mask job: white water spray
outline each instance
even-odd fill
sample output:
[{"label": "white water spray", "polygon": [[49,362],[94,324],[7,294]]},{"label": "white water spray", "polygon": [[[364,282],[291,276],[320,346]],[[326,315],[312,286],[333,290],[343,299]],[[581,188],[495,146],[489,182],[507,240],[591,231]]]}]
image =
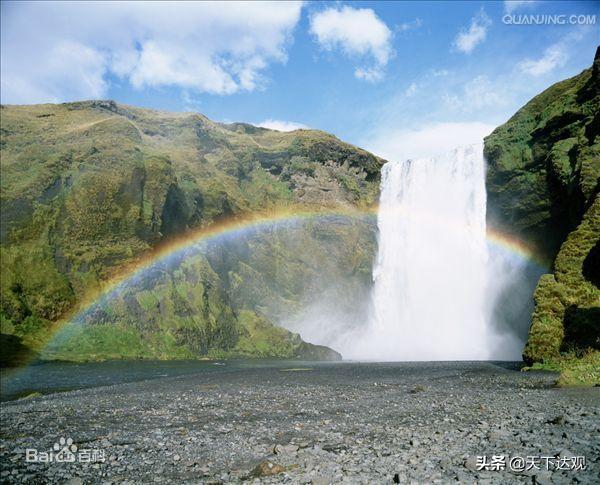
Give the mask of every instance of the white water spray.
[{"label": "white water spray", "polygon": [[374,282],[367,319],[362,310],[352,313],[339,306],[329,293],[285,325],[310,342],[329,346],[340,352],[345,359],[380,361],[443,360],[519,360],[529,322],[531,295],[540,271],[489,245],[486,238],[486,210],[485,163],[482,144],[460,148],[444,156],[387,163],[382,170],[380,205],[378,215],[378,252],[374,267]]},{"label": "white water spray", "polygon": [[364,336],[359,343],[346,350],[345,357],[385,360],[474,360],[490,358],[489,343],[493,335],[487,320],[485,305],[487,274],[485,163],[481,144],[458,149],[446,156],[386,163],[382,171],[380,208],[378,213],[379,249],[374,271],[371,320]]}]

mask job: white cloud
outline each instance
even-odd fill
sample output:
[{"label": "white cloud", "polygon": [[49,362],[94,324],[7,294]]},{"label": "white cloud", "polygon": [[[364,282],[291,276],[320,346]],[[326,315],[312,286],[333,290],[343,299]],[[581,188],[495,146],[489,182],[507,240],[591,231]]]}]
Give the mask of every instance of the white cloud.
[{"label": "white cloud", "polygon": [[420,28],[423,24],[423,22],[421,18],[416,18],[415,20],[408,22],[403,23],[397,26],[396,30],[399,32],[404,32]]},{"label": "white cloud", "polygon": [[539,76],[550,72],[559,67],[564,66],[568,58],[567,49],[565,43],[559,42],[547,48],[542,56],[538,60],[529,59],[525,59],[518,64],[519,69],[523,72],[533,76]]},{"label": "white cloud", "polygon": [[359,67],[355,69],[355,76],[359,79],[365,80],[369,82],[375,82],[379,81],[384,78],[384,74],[383,69],[378,66],[377,67],[365,68],[361,68]]},{"label": "white cloud", "polygon": [[383,77],[384,68],[393,54],[393,50],[391,45],[392,33],[385,23],[378,17],[372,9],[360,9],[344,6],[340,8],[329,8],[312,15],[310,21],[310,31],[322,48],[329,51],[339,49],[349,58],[371,59],[373,65],[360,66],[355,69],[355,74],[357,78],[373,82],[379,80]]},{"label": "white cloud", "polygon": [[17,72],[12,71],[5,61],[4,53],[2,59],[2,102],[24,103],[31,102],[59,102],[64,99],[59,93],[68,92],[72,99],[91,98],[97,98],[103,96],[108,85],[104,79],[106,58],[103,53],[76,42],[68,41],[61,41],[56,43],[48,49],[47,55],[36,60],[35,69],[37,76],[33,72],[28,76],[19,76]]},{"label": "white cloud", "polygon": [[504,7],[505,13],[509,14],[515,11],[524,7],[528,8],[536,4],[536,0],[504,0]]},{"label": "white cloud", "polygon": [[412,82],[405,91],[404,94],[407,97],[411,97],[415,96],[418,91],[418,85],[414,82]]},{"label": "white cloud", "polygon": [[459,146],[483,142],[484,137],[493,131],[496,125],[480,122],[438,122],[412,129],[387,129],[381,131],[366,144],[367,149],[387,160],[391,161],[433,156],[447,152]]},{"label": "white cloud", "polygon": [[444,77],[449,75],[449,71],[445,69],[434,69],[431,73],[433,77]]},{"label": "white cloud", "polygon": [[461,111],[465,112],[478,111],[484,108],[497,108],[505,105],[509,96],[504,90],[502,85],[492,83],[488,77],[484,75],[479,75],[464,84],[462,91],[457,94],[444,94],[443,98],[447,107],[455,111]]},{"label": "white cloud", "polygon": [[2,102],[13,103],[51,102],[105,96],[111,76],[123,79],[136,88],[173,86],[198,93],[229,94],[243,90],[250,91],[264,86],[264,73],[270,63],[287,61],[286,49],[301,12],[302,2],[66,2],[62,3],[32,2],[12,4],[2,10]]},{"label": "white cloud", "polygon": [[459,33],[454,40],[453,46],[460,52],[471,53],[475,47],[486,39],[488,29],[491,24],[491,19],[487,16],[482,8],[477,15],[472,18],[469,28]]},{"label": "white cloud", "polygon": [[294,131],[300,129],[308,129],[309,127],[303,124],[294,122],[279,120],[268,119],[256,124],[256,126],[284,132]]}]

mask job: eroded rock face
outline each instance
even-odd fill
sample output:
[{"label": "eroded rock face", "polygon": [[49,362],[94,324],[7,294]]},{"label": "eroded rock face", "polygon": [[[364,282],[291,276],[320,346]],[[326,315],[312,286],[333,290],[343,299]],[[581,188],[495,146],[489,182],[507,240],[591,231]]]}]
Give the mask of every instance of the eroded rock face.
[{"label": "eroded rock face", "polygon": [[600,162],[600,62],[599,49],[593,67],[574,77],[553,85],[522,108],[505,124],[496,129],[485,141],[485,152],[488,163],[487,179],[489,224],[528,243],[552,266],[553,274],[541,277],[535,293],[535,309],[524,357],[527,362],[538,362],[558,355],[560,351],[570,349],[600,348],[600,325],[596,317],[600,300],[599,289],[590,273],[589,262],[600,237],[599,188]]},{"label": "eroded rock face", "polygon": [[[327,133],[311,130],[284,133],[243,124],[220,125],[199,114],[167,113],[120,105],[111,101],[88,101],[58,105],[2,106],[2,180],[2,283],[1,292],[2,332],[20,337],[26,346],[41,339],[51,325],[112,276],[164,242],[199,228],[262,211],[350,210],[368,207],[377,199],[379,171],[384,161],[365,151],[342,142]],[[69,353],[103,342],[122,340],[123,346],[104,348],[105,356],[187,356],[234,349],[249,331],[241,312],[251,312],[253,321],[261,318],[273,326],[277,303],[285,298],[293,308],[307,293],[305,289],[316,269],[297,262],[303,258],[292,245],[277,247],[255,239],[245,250],[257,250],[251,258],[241,254],[199,259],[183,278],[154,279],[149,287],[114,302],[112,311],[96,312],[96,335],[74,345]],[[302,237],[314,254],[309,262],[318,266],[328,250],[336,252],[336,263],[346,263],[349,278],[359,289],[368,275],[374,251],[373,224],[357,220],[334,227],[333,242],[319,250],[321,237],[313,227]],[[278,345],[265,345],[259,350],[247,342],[244,353],[280,355]],[[160,301],[152,302],[140,292],[156,290]],[[292,333],[284,338],[276,331],[262,329],[264,340],[270,332],[295,343]],[[265,297],[269,308],[259,308],[255,295]],[[266,254],[279,264],[277,272],[267,261]],[[290,357],[299,350],[293,344],[288,351]],[[159,320],[169,323],[157,331]]]}]

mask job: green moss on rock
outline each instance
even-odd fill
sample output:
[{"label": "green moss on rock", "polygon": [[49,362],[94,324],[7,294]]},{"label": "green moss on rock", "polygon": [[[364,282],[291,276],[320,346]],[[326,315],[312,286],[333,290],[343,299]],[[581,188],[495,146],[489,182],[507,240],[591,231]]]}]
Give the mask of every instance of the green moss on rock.
[{"label": "green moss on rock", "polygon": [[[7,332],[38,351],[58,321],[123,268],[165,241],[183,233],[252,212],[324,208],[345,210],[370,205],[377,198],[379,170],[384,161],[321,131],[306,130],[284,133],[243,124],[219,124],[199,114],[161,112],[120,105],[111,101],[86,101],[57,105],[1,106],[1,216],[0,251],[2,272],[0,310]],[[251,347],[240,312],[248,311],[273,323],[285,303],[292,310],[305,295],[303,283],[310,280],[315,267],[306,266],[288,242],[277,236],[272,242],[246,241],[246,252],[257,250],[252,260],[244,259],[242,254],[193,260],[168,278],[159,278],[147,288],[136,287],[91,313],[84,328],[72,335],[72,343],[55,356],[80,359],[87,353],[102,358],[125,357],[202,356],[215,351],[232,352],[241,338],[246,338],[245,356],[253,348],[262,356],[278,347]],[[353,229],[337,231],[339,252],[352,249],[344,242],[356,233]],[[373,248],[371,236],[361,238],[360,258],[371,259]],[[300,237],[311,248],[318,247],[318,239],[309,233]],[[316,251],[315,265],[324,252]],[[366,233],[373,229],[369,224],[362,225]],[[265,327],[276,336],[275,327]],[[122,346],[117,335],[124,335]]]},{"label": "green moss on rock", "polygon": [[[497,128],[485,141],[485,152],[489,166],[487,176],[489,224],[528,242],[552,267],[553,273],[541,276],[534,294],[535,306],[528,340],[523,356],[528,363],[560,361],[564,353],[579,356],[600,348],[600,292],[591,261],[600,237],[600,201],[599,190],[600,168],[600,52],[599,48],[593,67],[572,78],[553,85],[522,108],[505,124]],[[589,361],[597,364],[597,358]]]}]

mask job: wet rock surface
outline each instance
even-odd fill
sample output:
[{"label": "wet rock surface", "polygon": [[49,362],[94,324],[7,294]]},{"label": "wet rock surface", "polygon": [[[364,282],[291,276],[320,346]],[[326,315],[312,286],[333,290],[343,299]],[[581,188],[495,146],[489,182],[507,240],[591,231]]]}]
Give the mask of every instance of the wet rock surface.
[{"label": "wet rock surface", "polygon": [[[524,373],[508,364],[472,363],[367,364],[333,363],[303,365],[303,371],[284,372],[286,367],[254,368],[167,378],[67,392],[2,403],[2,432],[0,445],[1,483],[308,483],[312,484],[355,483],[597,483],[600,470],[600,389],[553,389],[555,375],[547,373]],[[105,462],[33,463],[25,461],[26,449],[50,451],[61,438],[71,438],[79,450],[101,450]],[[585,456],[585,470],[557,469],[552,465],[547,471],[543,457],[557,456]],[[539,457],[543,460],[529,470],[510,470],[509,461],[515,457]],[[489,463],[495,455],[505,457],[505,469],[481,470],[477,456],[485,456]]]}]

